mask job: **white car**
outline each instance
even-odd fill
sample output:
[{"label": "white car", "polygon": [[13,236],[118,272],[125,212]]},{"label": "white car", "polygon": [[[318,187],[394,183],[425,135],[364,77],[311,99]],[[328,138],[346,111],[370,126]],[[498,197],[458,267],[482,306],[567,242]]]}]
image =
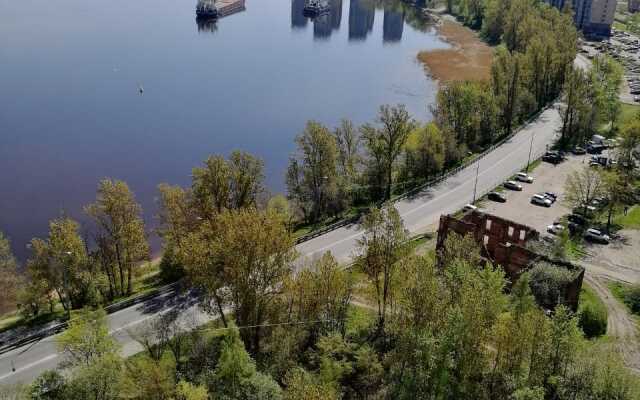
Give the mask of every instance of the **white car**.
[{"label": "white car", "polygon": [[565,228],[563,225],[556,223],[553,224],[548,226],[547,228],[547,232],[556,235],[562,232]]},{"label": "white car", "polygon": [[601,244],[607,244],[609,243],[610,237],[607,235],[598,230],[591,228],[585,232],[584,237],[586,239],[593,242]]},{"label": "white car", "polygon": [[544,196],[539,194],[535,194],[537,195],[532,196],[531,201],[532,204],[534,204],[547,207],[551,207],[552,203],[551,201]]},{"label": "white car", "polygon": [[515,176],[515,180],[527,183],[533,183],[534,179],[529,175],[525,173],[521,172]]},{"label": "white car", "polygon": [[477,207],[471,204],[468,204],[464,206],[463,209],[464,212],[474,211],[478,209]]}]

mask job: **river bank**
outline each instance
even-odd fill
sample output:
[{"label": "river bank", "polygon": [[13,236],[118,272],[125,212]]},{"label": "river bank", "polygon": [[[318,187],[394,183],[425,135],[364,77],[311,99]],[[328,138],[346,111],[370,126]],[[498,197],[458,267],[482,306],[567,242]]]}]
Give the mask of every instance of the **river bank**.
[{"label": "river bank", "polygon": [[490,71],[494,53],[493,48],[480,39],[477,33],[454,20],[448,16],[443,16],[437,28],[438,33],[444,40],[452,45],[451,49],[430,50],[418,52],[417,58],[423,65],[426,73],[431,77],[440,82],[455,80],[487,80],[490,76]]}]

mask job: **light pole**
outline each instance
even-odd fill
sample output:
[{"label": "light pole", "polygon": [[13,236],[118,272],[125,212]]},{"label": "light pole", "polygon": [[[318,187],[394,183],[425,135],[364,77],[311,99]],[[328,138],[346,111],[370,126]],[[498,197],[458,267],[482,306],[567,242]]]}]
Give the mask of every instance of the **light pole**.
[{"label": "light pole", "polygon": [[531,160],[532,148],[534,137],[534,131],[532,131],[531,136],[530,148],[529,150],[528,161],[526,169],[527,174],[529,172],[530,162]]},{"label": "light pole", "polygon": [[476,199],[477,189],[477,185],[479,174],[479,166],[480,158],[478,158],[477,163],[475,180],[474,184],[473,197],[472,202],[471,204],[475,203]]}]

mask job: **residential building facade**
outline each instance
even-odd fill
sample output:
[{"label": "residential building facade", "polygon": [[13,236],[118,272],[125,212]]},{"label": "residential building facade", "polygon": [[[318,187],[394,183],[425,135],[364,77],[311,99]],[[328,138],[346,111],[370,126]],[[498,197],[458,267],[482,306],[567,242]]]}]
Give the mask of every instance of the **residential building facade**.
[{"label": "residential building facade", "polygon": [[[583,32],[585,36],[609,37],[610,35],[616,9],[617,0],[571,0],[571,5],[574,12],[574,20],[577,28]],[[567,0],[547,0],[547,3],[559,9],[564,9]],[[631,1],[640,2],[640,0],[628,0]]]}]

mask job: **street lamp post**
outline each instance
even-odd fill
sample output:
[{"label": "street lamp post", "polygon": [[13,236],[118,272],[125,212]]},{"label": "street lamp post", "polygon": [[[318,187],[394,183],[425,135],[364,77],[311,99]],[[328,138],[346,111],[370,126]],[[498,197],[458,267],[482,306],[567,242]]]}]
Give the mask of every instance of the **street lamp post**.
[{"label": "street lamp post", "polygon": [[529,152],[527,165],[526,170],[527,174],[529,171],[530,163],[531,161],[532,147],[534,139],[534,131],[532,131],[531,135],[531,139]]},{"label": "street lamp post", "polygon": [[472,202],[471,204],[475,203],[476,199],[477,191],[477,185],[479,174],[479,168],[480,158],[478,158],[477,163],[475,180],[474,184],[473,197]]}]

